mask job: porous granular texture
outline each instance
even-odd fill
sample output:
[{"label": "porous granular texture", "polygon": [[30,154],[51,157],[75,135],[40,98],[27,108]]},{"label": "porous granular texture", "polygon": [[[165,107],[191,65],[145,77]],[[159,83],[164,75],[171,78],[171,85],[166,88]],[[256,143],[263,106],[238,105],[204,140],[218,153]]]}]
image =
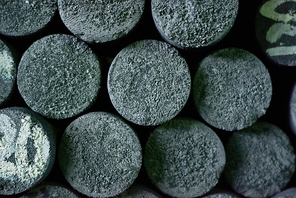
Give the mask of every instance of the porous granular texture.
[{"label": "porous granular texture", "polygon": [[215,0],[211,1],[207,0],[198,0],[200,1],[192,0],[183,1],[175,0],[152,0],[151,3],[153,19],[157,29],[165,40],[174,45],[180,48],[197,48],[212,45],[219,41],[229,32],[235,21],[238,12],[239,0]]},{"label": "porous granular texture", "polygon": [[142,40],[131,44],[120,51],[113,61],[109,70],[107,83],[109,96],[114,107],[124,118],[134,123],[145,126],[152,125],[158,125],[172,119],[181,111],[188,99],[191,87],[191,79],[189,70],[186,61],[178,52],[175,48],[164,42],[153,40]]},{"label": "porous granular texture", "polygon": [[163,197],[151,189],[145,186],[137,184],[133,184],[131,187],[119,195],[114,197],[117,198],[161,198]]},{"label": "porous granular texture", "polygon": [[100,89],[101,73],[100,64],[98,58],[86,44],[73,36],[61,34],[55,34],[43,38],[33,43],[23,55],[19,65],[17,76],[17,83],[19,91],[24,100],[29,107],[36,112],[46,117],[54,119],[62,119],[75,116],[87,109],[93,104],[96,99]]},{"label": "porous granular texture", "polygon": [[236,192],[245,196],[255,198],[269,197],[281,191],[289,181],[295,170],[295,157],[294,150],[286,134],[279,128],[271,124],[262,122],[258,122],[250,127],[234,133],[230,139],[226,147],[226,154],[227,158],[224,173],[229,183]]},{"label": "porous granular texture", "polygon": [[239,196],[232,195],[231,193],[215,193],[217,194],[207,195],[209,196],[205,196],[202,198],[239,198]]},{"label": "porous granular texture", "polygon": [[203,59],[200,64],[194,79],[193,86],[193,96],[195,104],[199,113],[204,120],[211,125],[217,128],[229,131],[239,130],[250,126],[257,121],[257,119],[266,113],[266,111],[270,104],[272,93],[272,88],[271,79],[268,71],[264,65],[256,56],[245,50],[236,48],[226,48],[215,52]]},{"label": "porous granular texture", "polygon": [[0,0],[0,33],[9,36],[25,36],[34,33],[43,28],[50,22],[54,15],[57,9],[57,0]]},{"label": "porous granular texture", "polygon": [[87,42],[94,43],[102,43],[118,39],[127,34],[134,28],[141,18],[144,8],[145,0],[120,0],[112,1],[90,0],[58,0],[59,12],[62,20],[66,26],[73,34],[77,36],[81,39]]},{"label": "porous granular texture", "polygon": [[117,195],[121,193],[129,187],[130,187],[138,175],[142,162],[141,146],[138,138],[132,128],[125,123],[120,118],[108,113],[102,112],[93,112],[82,116],[73,121],[66,129],[61,139],[58,156],[60,167],[66,179],[71,185],[74,188],[85,195],[93,197],[109,197]]},{"label": "porous granular texture", "polygon": [[283,191],[277,194],[270,198],[295,198],[296,196],[296,188],[294,187],[292,188],[290,188]]},{"label": "porous granular texture", "polygon": [[205,194],[217,184],[225,165],[225,154],[223,145],[218,136],[211,129],[200,122],[199,121],[187,118],[177,118],[179,119],[174,119],[158,127],[155,130],[149,138],[146,144],[144,159],[144,163],[148,176],[154,185],[159,188],[160,191],[173,197],[197,197]]},{"label": "porous granular texture", "polygon": [[0,40],[0,105],[7,101],[10,97],[14,88],[16,76],[16,64],[15,60],[11,51],[8,47],[4,42]]},{"label": "porous granular texture", "polygon": [[296,134],[296,84],[294,84],[294,86],[292,90],[290,99],[289,104],[289,123],[294,133]]},{"label": "porous granular texture", "polygon": [[32,189],[26,193],[22,196],[19,198],[80,198],[75,193],[64,187],[62,185],[50,183],[44,183]]},{"label": "porous granular texture", "polygon": [[23,192],[29,189],[45,179],[51,170],[55,160],[56,144],[55,135],[52,127],[42,118],[27,108],[15,107],[0,109],[0,195],[11,195]]}]

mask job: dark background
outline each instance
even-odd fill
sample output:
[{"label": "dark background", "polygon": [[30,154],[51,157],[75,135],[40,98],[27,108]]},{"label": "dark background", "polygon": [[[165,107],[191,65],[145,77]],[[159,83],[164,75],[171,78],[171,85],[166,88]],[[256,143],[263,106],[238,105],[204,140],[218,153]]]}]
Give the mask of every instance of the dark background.
[{"label": "dark background", "polygon": [[[239,10],[236,22],[231,30],[224,39],[214,46],[206,49],[189,51],[179,50],[188,63],[191,72],[192,80],[195,73],[199,62],[208,54],[218,49],[229,47],[238,47],[249,51],[257,56],[265,65],[269,71],[271,76],[273,88],[273,94],[270,106],[266,114],[260,120],[269,122],[274,124],[281,128],[289,137],[296,150],[296,137],[290,127],[288,118],[290,94],[293,86],[296,80],[296,67],[292,67],[280,66],[273,63],[268,59],[261,50],[255,36],[255,20],[256,14],[260,1],[244,0],[239,0]],[[107,90],[107,73],[112,60],[122,48],[135,41],[145,39],[150,39],[163,40],[154,25],[150,11],[150,0],[146,0],[146,7],[143,17],[136,28],[126,37],[117,41],[105,44],[93,45],[89,45],[100,59],[102,63],[102,86],[97,100],[93,107],[84,113],[95,111],[104,111],[118,114],[112,105],[109,98]],[[71,34],[63,24],[57,12],[53,19],[47,27],[41,31],[33,35],[22,38],[10,38],[0,34],[0,39],[6,41],[16,51],[20,58],[26,49],[35,41],[47,35],[60,33]],[[127,121],[138,134],[144,151],[147,139],[155,127],[147,127],[139,126]],[[195,110],[191,94],[189,100],[184,108],[178,116],[182,116],[194,118],[201,121],[209,126],[208,124],[203,121]],[[71,188],[64,178],[56,161],[52,171],[46,180],[61,183]],[[58,142],[66,126],[78,116],[60,121],[46,119],[58,129]],[[10,101],[0,108],[14,106],[27,106],[16,89]],[[142,184],[149,186],[161,194],[150,182],[143,167],[142,168],[136,182]],[[225,146],[232,133],[219,130],[211,127],[219,136]],[[234,192],[227,183],[223,174],[217,186],[217,187]],[[296,186],[296,178],[295,173],[291,180],[286,188]],[[2,196],[5,197],[18,197],[23,194],[16,196]]]}]

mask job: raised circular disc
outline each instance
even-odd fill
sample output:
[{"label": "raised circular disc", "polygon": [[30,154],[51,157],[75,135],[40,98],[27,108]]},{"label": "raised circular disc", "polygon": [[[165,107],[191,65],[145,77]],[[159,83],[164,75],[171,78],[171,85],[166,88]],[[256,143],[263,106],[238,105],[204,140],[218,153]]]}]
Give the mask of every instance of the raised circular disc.
[{"label": "raised circular disc", "polygon": [[287,184],[291,178],[295,170],[295,157],[294,150],[287,135],[279,128],[272,124],[262,122],[258,122],[250,127],[234,133],[230,139],[225,149],[226,151],[227,161],[224,172],[225,176],[229,183],[236,192],[247,197],[251,197],[258,198],[271,196],[281,191]]},{"label": "raised circular disc", "polygon": [[5,35],[12,36],[25,36],[34,33],[43,28],[50,22],[54,15],[57,9],[57,0],[0,0],[0,33]]},{"label": "raised circular disc", "polygon": [[188,0],[184,1],[174,0],[152,0],[151,3],[153,20],[162,37],[168,42],[177,47],[182,48],[197,48],[209,46],[214,44],[221,40],[231,29],[235,21],[238,12],[239,0],[215,0],[211,1],[207,0]]},{"label": "raised circular disc", "polygon": [[271,79],[268,71],[262,62],[255,56],[249,52],[242,49],[234,48],[227,48],[215,52],[202,60],[194,78],[193,87],[193,97],[198,111],[202,118],[208,123],[217,128],[229,131],[239,130],[250,126],[265,113],[270,104],[272,93],[272,88]]},{"label": "raised circular disc", "polygon": [[255,30],[258,41],[262,49],[265,53],[271,60],[277,64],[281,65],[290,66],[296,66],[296,25],[295,23],[296,19],[296,15],[294,14],[296,10],[296,0],[264,0],[260,6],[257,13],[256,17]]},{"label": "raised circular disc", "polygon": [[175,48],[164,42],[153,40],[142,40],[129,45],[119,52],[113,61],[109,70],[107,83],[109,96],[114,107],[123,117],[132,122],[137,124],[146,126],[151,125],[159,125],[175,117],[181,111],[188,99],[191,87],[191,79],[189,69],[185,60],[178,52]]},{"label": "raised circular disc", "polygon": [[79,198],[79,196],[78,196],[73,192],[61,185],[52,183],[44,183],[30,190],[22,196],[19,198]]},{"label": "raised circular disc", "polygon": [[55,135],[51,126],[41,117],[26,108],[16,107],[11,107],[0,110],[0,187],[0,195],[11,195],[23,192],[31,188],[43,180],[44,180],[51,170],[54,163],[56,150]]},{"label": "raised circular disc", "polygon": [[144,163],[147,173],[153,184],[157,186],[162,192],[173,197],[197,197],[205,194],[217,184],[225,165],[225,154],[223,145],[217,134],[208,127],[200,122],[199,121],[187,118],[177,118],[179,119],[174,119],[156,128],[155,130],[149,138],[146,144],[144,159]]},{"label": "raised circular disc", "polygon": [[121,193],[129,187],[137,177],[141,167],[142,161],[141,145],[137,136],[130,126],[129,126],[118,117],[108,113],[102,112],[93,112],[82,116],[73,121],[66,129],[63,135],[60,143],[58,156],[60,167],[66,179],[71,185],[74,188],[85,195],[95,197],[109,197],[117,195]]},{"label": "raised circular disc", "polygon": [[62,20],[66,26],[73,34],[77,36],[81,39],[87,42],[92,43],[102,43],[118,39],[127,34],[134,28],[141,18],[144,8],[145,0],[110,0],[106,1],[98,0],[58,0],[59,12]]},{"label": "raised circular disc", "polygon": [[20,62],[17,75],[17,84],[20,93],[29,107],[36,112],[46,117],[56,119],[62,119],[74,116],[82,112],[90,107],[96,99],[100,88],[101,75],[100,64],[96,56],[88,46],[82,41],[73,36],[60,34],[55,34],[43,38],[33,43],[24,54]]},{"label": "raised circular disc", "polygon": [[16,74],[16,63],[15,61],[12,53],[8,47],[4,42],[0,40],[0,105],[7,101],[11,95],[15,84]]}]

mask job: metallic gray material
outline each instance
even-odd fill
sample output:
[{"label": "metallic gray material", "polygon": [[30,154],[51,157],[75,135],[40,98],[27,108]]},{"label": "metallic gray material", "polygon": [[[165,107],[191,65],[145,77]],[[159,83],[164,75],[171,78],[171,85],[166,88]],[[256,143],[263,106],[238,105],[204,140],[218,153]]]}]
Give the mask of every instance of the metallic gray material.
[{"label": "metallic gray material", "polygon": [[82,116],[73,121],[66,129],[62,137],[59,148],[59,153],[58,157],[61,170],[67,180],[73,188],[88,196],[95,197],[109,197],[117,195],[129,188],[137,177],[142,164],[142,152],[139,140],[132,128],[119,118],[111,114],[103,112],[93,112]]},{"label": "metallic gray material", "polygon": [[277,194],[270,198],[295,198],[296,196],[296,187],[292,187],[294,188],[290,188],[283,191]]},{"label": "metallic gray material", "polygon": [[24,36],[32,34],[45,27],[51,20],[55,13],[57,9],[57,0],[0,0],[0,33],[10,36]]},{"label": "metallic gray material", "polygon": [[113,61],[109,70],[108,77],[108,92],[112,103],[116,110],[126,119],[134,123],[145,126],[152,125],[158,125],[172,119],[181,111],[188,99],[191,87],[191,79],[189,69],[185,60],[178,52],[175,48],[164,42],[153,40],[142,40],[131,44],[120,51]]},{"label": "metallic gray material", "polygon": [[237,15],[239,0],[215,0],[211,1],[207,0],[188,0],[184,1],[176,0],[152,0],[151,3],[153,20],[154,20],[156,27],[164,39],[171,44],[180,48],[195,48],[204,47],[215,44],[219,41],[229,32],[233,25]]},{"label": "metallic gray material", "polygon": [[234,133],[230,139],[226,147],[226,154],[227,158],[224,173],[229,183],[236,192],[245,196],[255,198],[269,197],[281,191],[287,184],[291,178],[295,170],[295,157],[294,150],[287,135],[279,128],[272,124],[262,122],[258,122],[250,127]]},{"label": "metallic gray material", "polygon": [[198,111],[202,118],[211,125],[217,128],[229,131],[239,130],[250,126],[257,121],[257,119],[266,113],[266,111],[270,104],[272,93],[272,88],[271,79],[268,71],[262,62],[255,56],[249,52],[242,49],[234,48],[227,48],[215,52],[202,60],[194,78],[193,89],[193,97]]},{"label": "metallic gray material", "polygon": [[202,197],[204,198],[239,198],[239,196],[235,195],[232,194],[234,193],[217,193],[215,194],[209,195],[207,196]]},{"label": "metallic gray material", "polygon": [[64,187],[58,184],[48,183],[44,183],[32,189],[26,193],[22,196],[19,198],[80,198],[75,193]]},{"label": "metallic gray material", "polygon": [[121,194],[117,196],[113,197],[116,198],[161,198],[163,197],[151,189],[145,186],[137,184],[133,184],[132,186]]},{"label": "metallic gray material", "polygon": [[72,117],[86,110],[93,104],[96,99],[100,89],[101,73],[100,64],[98,58],[86,44],[73,36],[60,34],[55,34],[43,38],[34,42],[24,54],[20,62],[17,75],[17,83],[19,91],[28,106],[36,112],[46,117],[56,119],[62,119]]},{"label": "metallic gray material", "polygon": [[53,129],[44,119],[27,108],[17,107],[11,107],[0,110],[0,195],[11,195],[23,192],[29,189],[45,179],[51,170],[55,160],[56,144],[55,135]]},{"label": "metallic gray material", "polygon": [[92,43],[102,43],[118,39],[123,36],[127,34],[134,28],[141,18],[144,8],[145,0],[119,0],[113,1],[91,0],[58,0],[59,12],[62,20],[66,26],[73,34],[77,36],[81,39],[87,42]]},{"label": "metallic gray material", "polygon": [[144,163],[147,173],[153,184],[159,188],[164,193],[174,197],[195,197],[203,195],[213,188],[217,184],[225,165],[225,154],[223,145],[221,141],[214,131],[199,121],[187,118],[177,118],[165,123],[157,128],[155,130],[149,138],[146,144],[144,159]]},{"label": "metallic gray material", "polygon": [[16,76],[16,64],[15,60],[11,51],[8,47],[4,42],[0,40],[0,105],[7,101],[10,97],[14,88],[15,84]]}]

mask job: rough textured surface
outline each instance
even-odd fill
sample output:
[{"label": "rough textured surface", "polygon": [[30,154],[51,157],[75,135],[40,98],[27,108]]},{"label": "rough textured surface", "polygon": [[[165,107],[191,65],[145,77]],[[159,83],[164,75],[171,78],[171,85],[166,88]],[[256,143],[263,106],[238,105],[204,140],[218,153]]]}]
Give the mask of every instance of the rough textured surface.
[{"label": "rough textured surface", "polygon": [[209,196],[205,196],[202,198],[239,198],[239,196],[232,195],[231,193],[215,193],[217,194],[207,195]]},{"label": "rough textured surface", "polygon": [[260,6],[257,13],[256,20],[255,29],[257,38],[260,45],[262,49],[265,53],[271,60],[277,64],[281,65],[292,66],[296,66],[296,23],[295,25],[296,17],[295,13],[296,7],[296,0],[264,0]]},{"label": "rough textured surface", "polygon": [[272,197],[273,198],[295,198],[296,196],[296,187],[292,187],[294,188],[290,188],[283,191],[279,193]]},{"label": "rough textured surface", "polygon": [[0,33],[5,35],[12,36],[24,36],[32,34],[45,27],[50,21],[54,15],[57,9],[57,0],[0,0]]},{"label": "rough textured surface", "polygon": [[16,63],[12,53],[8,47],[4,42],[0,40],[0,106],[4,102],[8,100],[12,93],[15,84],[16,74]]},{"label": "rough textured surface", "polygon": [[142,160],[141,146],[137,136],[131,128],[118,117],[108,113],[102,112],[94,112],[82,116],[73,121],[67,128],[62,137],[59,149],[59,153],[58,157],[61,169],[65,177],[72,187],[85,195],[95,197],[109,197],[117,195],[121,193],[129,187],[130,187],[138,175],[141,166]]},{"label": "rough textured surface", "polygon": [[174,45],[181,48],[196,48],[208,46],[216,43],[222,39],[229,31],[233,25],[238,11],[238,0],[211,0],[213,1],[205,0],[188,0],[184,1],[174,0],[152,0],[151,2],[153,19],[158,30],[165,40]]},{"label": "rough textured surface", "polygon": [[227,48],[215,52],[202,60],[194,78],[193,87],[193,96],[198,112],[205,121],[217,128],[229,131],[239,130],[252,125],[259,118],[266,113],[266,111],[270,104],[272,93],[272,88],[271,79],[268,71],[260,60],[255,56],[249,52],[242,49],[234,48]]},{"label": "rough textured surface", "polygon": [[26,193],[22,196],[19,198],[80,198],[73,192],[72,192],[68,189],[58,184],[50,183],[44,183],[32,189]]},{"label": "rough textured surface", "polygon": [[108,90],[111,101],[116,110],[125,118],[130,121],[137,124],[146,126],[151,125],[159,125],[175,117],[181,111],[188,99],[191,87],[191,79],[188,67],[184,58],[180,56],[177,50],[168,44],[160,41],[152,40],[142,40],[131,44],[119,52],[112,63],[108,75]]},{"label": "rough textured surface", "polygon": [[73,36],[60,34],[55,34],[43,38],[33,43],[24,54],[20,62],[17,75],[17,83],[19,91],[28,106],[33,110],[46,117],[56,119],[62,119],[74,116],[82,112],[90,107],[96,99],[100,88],[101,74],[100,64],[96,56],[86,44]]},{"label": "rough textured surface", "polygon": [[137,184],[133,184],[132,186],[121,194],[117,196],[113,197],[116,198],[161,198],[163,197],[151,189],[145,186],[144,186]]},{"label": "rough textured surface", "polygon": [[144,158],[144,163],[147,173],[153,184],[157,186],[162,192],[174,197],[195,197],[200,196],[206,193],[217,184],[225,164],[225,153],[222,143],[214,131],[200,122],[199,121],[187,118],[177,118],[179,119],[174,119],[156,128],[147,141]]},{"label": "rough textured surface", "polygon": [[109,1],[95,0],[58,0],[59,11],[61,18],[68,29],[74,34],[83,40],[92,43],[102,43],[118,39],[123,36],[130,32],[136,25],[139,21],[142,15],[144,8],[145,0],[113,0]]},{"label": "rough textured surface", "polygon": [[55,135],[50,125],[42,118],[28,109],[19,107],[11,107],[11,108],[0,109],[0,195],[10,195],[17,194],[29,189],[43,180],[49,173],[54,163],[56,147],[55,139]]},{"label": "rough textured surface", "polygon": [[296,84],[294,84],[294,86],[292,90],[291,97],[289,103],[289,123],[294,133],[296,134]]},{"label": "rough textured surface", "polygon": [[295,169],[295,157],[294,150],[286,134],[280,129],[274,125],[262,122],[256,122],[253,126],[234,133],[230,139],[226,147],[226,151],[227,161],[224,173],[229,183],[236,192],[247,197],[251,197],[258,198],[271,196],[281,191],[289,181]]}]

